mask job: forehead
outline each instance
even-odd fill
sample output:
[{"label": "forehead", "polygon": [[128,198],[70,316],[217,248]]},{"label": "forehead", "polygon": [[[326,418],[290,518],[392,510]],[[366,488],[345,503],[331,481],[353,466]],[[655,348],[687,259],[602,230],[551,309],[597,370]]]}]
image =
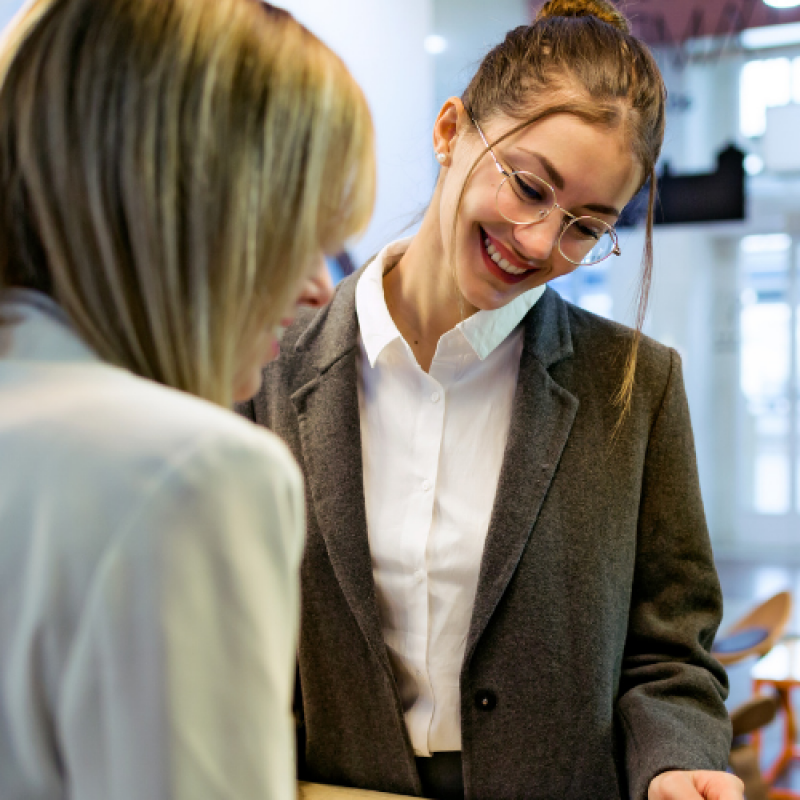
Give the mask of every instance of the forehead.
[{"label": "forehead", "polygon": [[[627,202],[642,182],[643,170],[633,152],[623,124],[612,127],[589,123],[572,114],[557,114],[530,124],[499,143],[496,149],[509,160],[515,170],[542,171],[544,161],[553,166],[563,180],[565,193],[598,192],[623,204]],[[495,117],[482,126],[489,142],[495,141],[518,124],[510,118]]]}]

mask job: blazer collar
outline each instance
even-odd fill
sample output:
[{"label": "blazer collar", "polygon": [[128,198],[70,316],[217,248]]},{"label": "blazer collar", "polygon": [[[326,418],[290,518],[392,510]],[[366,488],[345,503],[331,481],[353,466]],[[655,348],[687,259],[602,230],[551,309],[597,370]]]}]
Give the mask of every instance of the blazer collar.
[{"label": "blazer collar", "polygon": [[571,432],[579,405],[578,399],[552,377],[549,369],[573,354],[567,304],[549,287],[525,320],[525,338],[507,443],[481,565],[478,584],[462,669],[465,675],[478,642],[515,573],[526,547],[548,546],[536,540],[535,527]]},{"label": "blazer collar", "polygon": [[[339,584],[366,640],[386,670],[391,670],[382,635],[369,548],[364,495],[358,395],[358,328],[355,309],[356,274],[342,282],[329,306],[318,314],[297,340],[294,349],[300,362],[313,364],[312,370],[298,372],[292,399],[298,416],[307,481],[316,519]],[[569,436],[579,401],[551,377],[548,369],[573,353],[567,306],[557,293],[548,288],[526,317],[523,351],[507,446],[480,571],[479,581],[465,658],[465,668],[511,578],[529,540]]]},{"label": "blazer collar", "polygon": [[323,540],[337,581],[351,611],[378,662],[391,675],[391,668],[383,637],[372,570],[363,487],[363,474],[358,396],[358,328],[355,310],[355,289],[358,273],[341,282],[330,304],[318,313],[295,343],[293,356],[297,367],[291,399],[296,411],[307,486],[317,528]]},{"label": "blazer collar", "polygon": [[[328,307],[318,314],[297,340],[294,347],[296,352],[309,355],[316,370],[322,373],[357,345],[359,332],[355,301],[357,282],[365,267],[341,282]],[[525,329],[524,348],[546,368],[572,355],[573,349],[566,302],[555,291],[548,287],[525,317],[524,322]]]},{"label": "blazer collar", "polygon": [[566,302],[549,286],[541,298],[526,316],[524,350],[539,361],[544,367],[548,368],[573,355],[572,339]]}]

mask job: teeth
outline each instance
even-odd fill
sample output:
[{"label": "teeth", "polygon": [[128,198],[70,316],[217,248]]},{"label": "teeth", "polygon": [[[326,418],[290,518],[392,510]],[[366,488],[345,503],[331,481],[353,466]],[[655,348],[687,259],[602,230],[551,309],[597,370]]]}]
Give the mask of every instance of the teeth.
[{"label": "teeth", "polygon": [[524,274],[528,270],[517,268],[511,265],[506,259],[502,259],[499,263],[499,266],[505,271],[511,274],[515,275],[519,275]]},{"label": "teeth", "polygon": [[503,258],[487,236],[484,240],[484,244],[487,252],[492,260],[502,269],[506,272],[512,275],[521,275],[529,270],[514,267],[507,259]]}]

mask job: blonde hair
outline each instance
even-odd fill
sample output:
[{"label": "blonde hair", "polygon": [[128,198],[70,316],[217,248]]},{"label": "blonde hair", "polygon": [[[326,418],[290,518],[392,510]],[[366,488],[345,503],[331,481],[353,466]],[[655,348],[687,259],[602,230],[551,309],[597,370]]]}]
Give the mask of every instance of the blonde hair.
[{"label": "blonde hair", "polygon": [[[639,344],[650,292],[653,261],[652,237],[656,194],[656,165],[664,137],[666,114],[666,89],[658,67],[647,47],[631,34],[626,19],[608,0],[549,0],[542,8],[533,24],[510,30],[504,41],[487,54],[462,97],[464,106],[478,123],[501,114],[519,122],[491,144],[495,145],[535,122],[558,113],[572,114],[590,124],[624,130],[633,155],[642,168],[642,185],[650,181],[645,243],[634,333],[629,344],[622,381],[614,400],[620,409],[620,425],[631,406]],[[478,158],[467,177],[460,198],[466,193],[466,185],[478,163]]]},{"label": "blonde hair", "polygon": [[106,361],[228,407],[241,354],[256,330],[278,323],[321,251],[335,252],[369,220],[375,189],[372,124],[365,98],[339,58],[286,12],[254,0],[37,0],[26,10],[4,41],[0,61],[0,175],[4,189],[0,202],[0,287],[23,286],[47,292],[63,307],[81,336]]}]

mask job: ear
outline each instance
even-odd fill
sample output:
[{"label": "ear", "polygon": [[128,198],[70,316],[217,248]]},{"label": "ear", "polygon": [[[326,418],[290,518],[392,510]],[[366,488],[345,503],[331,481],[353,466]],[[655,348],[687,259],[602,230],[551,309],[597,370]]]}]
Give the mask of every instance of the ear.
[{"label": "ear", "polygon": [[440,160],[443,165],[449,164],[456,138],[463,128],[466,117],[466,112],[462,101],[457,97],[450,97],[443,105],[435,121],[433,131],[433,145],[436,153],[444,154],[446,158]]}]

